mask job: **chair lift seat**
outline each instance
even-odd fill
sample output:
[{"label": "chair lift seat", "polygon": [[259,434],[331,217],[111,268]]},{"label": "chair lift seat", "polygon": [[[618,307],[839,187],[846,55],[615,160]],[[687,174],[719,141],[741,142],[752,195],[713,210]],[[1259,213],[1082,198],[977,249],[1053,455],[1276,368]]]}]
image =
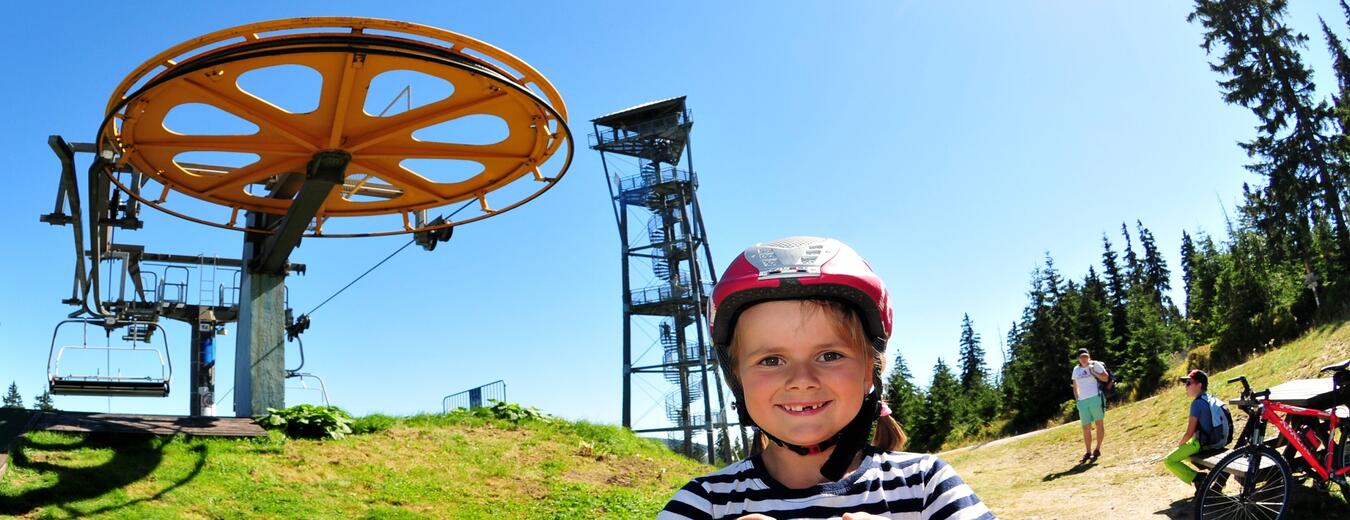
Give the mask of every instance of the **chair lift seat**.
[{"label": "chair lift seat", "polygon": [[[57,346],[58,333],[64,325],[80,325],[87,327],[93,324],[104,326],[110,334],[112,328],[100,320],[84,319],[70,319],[58,323],[53,334],[48,360],[49,392],[55,395],[104,396],[168,397],[172,372],[167,339],[162,326],[155,322],[122,322],[116,327],[131,327],[123,340],[148,343],[154,329],[159,329],[162,349],[130,347],[99,347],[86,344],[75,346]],[[129,377],[124,376],[60,374],[59,365],[67,349],[79,350],[126,351],[141,353],[153,353],[157,357],[161,370],[161,376]]]},{"label": "chair lift seat", "polygon": [[50,379],[50,392],[54,395],[97,396],[167,397],[169,393],[169,381],[147,378],[136,379],[97,377],[69,377],[55,376]]}]

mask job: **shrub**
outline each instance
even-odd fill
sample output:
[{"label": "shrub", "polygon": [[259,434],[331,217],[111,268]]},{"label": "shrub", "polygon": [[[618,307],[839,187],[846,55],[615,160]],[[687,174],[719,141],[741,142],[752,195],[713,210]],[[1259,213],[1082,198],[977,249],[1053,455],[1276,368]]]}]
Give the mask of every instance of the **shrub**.
[{"label": "shrub", "polygon": [[352,432],[352,417],[339,408],[330,406],[318,406],[303,404],[280,410],[268,408],[269,414],[258,420],[259,424],[268,428],[279,429],[285,432],[287,436],[294,438],[323,438],[340,439]]},{"label": "shrub", "polygon": [[531,421],[549,421],[551,418],[535,407],[528,407],[513,403],[508,403],[492,400],[493,405],[487,409],[493,418],[518,424],[522,422]]},{"label": "shrub", "polygon": [[373,414],[356,419],[351,425],[351,429],[354,434],[368,434],[381,432],[387,430],[396,424],[397,420],[393,417],[381,414]]}]

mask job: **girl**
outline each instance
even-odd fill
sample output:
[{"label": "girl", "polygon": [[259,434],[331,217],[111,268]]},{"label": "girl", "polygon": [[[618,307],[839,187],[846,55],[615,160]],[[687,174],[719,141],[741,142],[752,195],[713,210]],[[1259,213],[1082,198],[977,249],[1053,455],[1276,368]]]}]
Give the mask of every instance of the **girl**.
[{"label": "girl", "polygon": [[669,502],[658,519],[785,519],[810,518],[990,519],[995,518],[950,466],[933,456],[900,452],[906,439],[881,398],[885,348],[892,329],[892,313],[884,283],[855,251],[835,239],[792,237],[750,247],[728,267],[713,291],[710,316],[711,335],[727,384],[732,390],[742,425],[758,428],[752,457],[687,483]]}]

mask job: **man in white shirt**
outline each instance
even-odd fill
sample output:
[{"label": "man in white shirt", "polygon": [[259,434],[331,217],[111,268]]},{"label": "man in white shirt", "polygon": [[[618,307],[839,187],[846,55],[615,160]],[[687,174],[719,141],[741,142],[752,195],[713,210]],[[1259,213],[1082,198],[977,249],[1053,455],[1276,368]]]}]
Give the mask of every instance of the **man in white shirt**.
[{"label": "man in white shirt", "polygon": [[[1095,461],[1099,457],[1104,435],[1104,399],[1099,384],[1109,381],[1109,374],[1102,362],[1092,361],[1088,349],[1079,349],[1078,354],[1078,365],[1074,367],[1072,374],[1072,383],[1083,432],[1085,453],[1079,464]],[[1094,450],[1092,430],[1094,423],[1096,428],[1096,445]]]}]

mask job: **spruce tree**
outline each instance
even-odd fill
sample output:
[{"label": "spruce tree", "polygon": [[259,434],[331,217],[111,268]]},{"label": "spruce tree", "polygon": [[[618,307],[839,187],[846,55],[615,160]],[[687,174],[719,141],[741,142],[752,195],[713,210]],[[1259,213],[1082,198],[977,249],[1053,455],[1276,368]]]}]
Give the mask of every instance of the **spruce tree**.
[{"label": "spruce tree", "polygon": [[[1184,348],[1184,337],[1179,328],[1167,322],[1165,306],[1144,295],[1132,299],[1127,306],[1131,336],[1127,349],[1127,355],[1121,370],[1121,377],[1136,389],[1135,398],[1145,398],[1158,388],[1167,365],[1167,356]],[[1136,290],[1143,291],[1147,290],[1142,287]]]},{"label": "spruce tree", "polygon": [[1024,428],[1038,424],[1058,413],[1062,402],[1072,399],[1071,388],[1065,383],[1072,358],[1068,337],[1071,323],[1070,314],[1060,303],[1065,287],[1054,288],[1062,279],[1053,266],[1053,261],[1047,261],[1047,265],[1033,271],[1029,302],[1009,341],[1010,359],[1004,382],[1011,390],[1007,406],[1013,411],[1014,427]]},{"label": "spruce tree", "polygon": [[1181,255],[1180,262],[1184,287],[1184,291],[1186,296],[1186,307],[1188,318],[1191,313],[1191,304],[1195,273],[1195,264],[1197,256],[1194,244],[1189,234],[1183,230],[1182,234]]},{"label": "spruce tree", "polygon": [[924,404],[924,396],[921,389],[913,383],[913,376],[902,355],[897,352],[887,380],[885,393],[887,402],[892,411],[892,418],[898,422],[911,436],[915,433],[920,414]]},{"label": "spruce tree", "polygon": [[1143,277],[1142,267],[1134,250],[1130,233],[1126,224],[1122,221],[1121,226],[1121,231],[1124,241],[1124,251],[1126,278],[1130,287],[1141,284]]},{"label": "spruce tree", "polygon": [[959,354],[961,369],[961,385],[968,395],[972,395],[986,387],[988,376],[988,371],[985,361],[985,352],[980,343],[980,337],[973,329],[973,325],[967,313],[963,317],[959,345]]},{"label": "spruce tree", "polygon": [[3,398],[3,403],[0,408],[15,409],[23,409],[24,407],[21,395],[19,392],[16,382],[12,382],[8,389],[8,391]]},{"label": "spruce tree", "polygon": [[933,369],[933,378],[928,389],[916,434],[915,451],[934,452],[940,449],[949,436],[955,424],[956,407],[960,400],[960,384],[948,366],[939,358]]},{"label": "spruce tree", "polygon": [[49,391],[45,391],[34,398],[34,409],[45,412],[53,412],[57,410],[54,404],[53,398]]},{"label": "spruce tree", "polygon": [[1156,245],[1155,239],[1150,231],[1137,220],[1137,231],[1144,254],[1141,265],[1141,281],[1155,300],[1161,304],[1170,305],[1170,298],[1167,297],[1167,293],[1170,289],[1170,271]]},{"label": "spruce tree", "polygon": [[1081,348],[1088,349],[1096,359],[1112,367],[1116,363],[1115,354],[1108,346],[1110,341],[1109,333],[1111,316],[1110,303],[1105,284],[1097,274],[1094,268],[1090,266],[1084,279],[1075,314],[1073,342],[1069,349],[1075,351]]},{"label": "spruce tree", "polygon": [[1103,233],[1103,264],[1107,285],[1110,307],[1111,324],[1108,343],[1112,356],[1118,364],[1126,352],[1129,339],[1129,333],[1126,308],[1127,292],[1129,286],[1128,281],[1118,262],[1118,257],[1109,239]]},{"label": "spruce tree", "polygon": [[1200,23],[1205,29],[1202,46],[1208,53],[1218,54],[1210,68],[1224,76],[1220,83],[1226,102],[1249,108],[1258,119],[1256,139],[1241,144],[1248,153],[1259,160],[1247,168],[1269,180],[1265,189],[1255,191],[1253,200],[1278,244],[1276,261],[1307,258],[1309,251],[1310,218],[1317,218],[1319,212],[1331,218],[1338,251],[1350,251],[1350,238],[1342,208],[1345,180],[1334,173],[1332,144],[1324,133],[1334,111],[1324,102],[1314,102],[1315,87],[1311,70],[1304,64],[1298,49],[1305,47],[1308,37],[1284,24],[1287,0],[1196,0],[1194,11],[1187,20]]}]

